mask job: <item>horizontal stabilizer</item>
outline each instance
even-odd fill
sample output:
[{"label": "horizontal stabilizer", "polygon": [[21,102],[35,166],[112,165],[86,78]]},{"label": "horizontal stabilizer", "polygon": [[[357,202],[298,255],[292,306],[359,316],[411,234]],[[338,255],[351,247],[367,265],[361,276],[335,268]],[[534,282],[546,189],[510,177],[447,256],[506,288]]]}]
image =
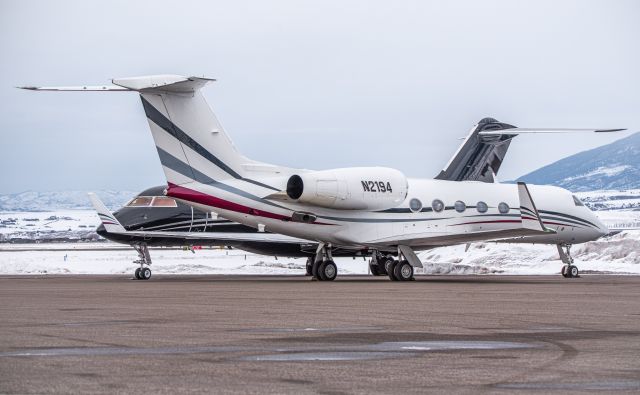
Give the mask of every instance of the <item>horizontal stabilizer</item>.
[{"label": "horizontal stabilizer", "polygon": [[605,133],[622,131],[627,130],[623,128],[613,129],[583,129],[561,128],[511,128],[495,131],[482,131],[477,134],[484,136],[488,136],[507,135],[511,134],[515,135],[522,134],[530,134],[547,133],[551,134],[568,133]]},{"label": "horizontal stabilizer", "polygon": [[40,91],[71,91],[75,92],[84,91],[90,92],[107,91],[125,91],[150,92],[159,91],[167,93],[187,93],[196,91],[215,79],[200,77],[188,77],[177,75],[155,75],[151,76],[147,76],[123,78],[117,78],[112,80],[113,85],[101,86],[52,86],[48,87],[28,86],[17,87],[21,89]]},{"label": "horizontal stabilizer", "polygon": [[16,87],[22,89],[38,91],[86,91],[90,92],[103,91],[130,91],[130,89],[124,87],[111,85],[109,86],[68,86],[48,87],[26,86]]}]

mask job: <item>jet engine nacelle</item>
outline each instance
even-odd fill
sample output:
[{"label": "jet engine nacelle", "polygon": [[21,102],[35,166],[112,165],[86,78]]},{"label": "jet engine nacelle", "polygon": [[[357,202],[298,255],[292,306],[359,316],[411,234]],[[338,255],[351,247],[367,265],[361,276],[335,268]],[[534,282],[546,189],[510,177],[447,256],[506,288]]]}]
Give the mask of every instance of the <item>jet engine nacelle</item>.
[{"label": "jet engine nacelle", "polygon": [[309,204],[327,208],[350,210],[382,210],[396,207],[405,200],[408,190],[408,183],[404,174],[395,169],[379,167],[363,167],[359,168],[348,168],[309,172],[291,176],[287,183],[287,196],[297,202]]}]

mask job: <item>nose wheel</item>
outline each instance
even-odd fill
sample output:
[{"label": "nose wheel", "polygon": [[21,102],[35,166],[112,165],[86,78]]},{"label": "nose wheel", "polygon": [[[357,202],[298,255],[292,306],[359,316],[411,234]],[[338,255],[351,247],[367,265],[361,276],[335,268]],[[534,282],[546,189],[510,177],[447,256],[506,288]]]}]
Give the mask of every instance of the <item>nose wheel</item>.
[{"label": "nose wheel", "polygon": [[151,264],[151,260],[147,245],[145,244],[137,244],[132,246],[138,253],[138,259],[132,262],[141,266],[134,271],[134,275],[137,280],[149,280],[151,276],[151,269],[147,266]]},{"label": "nose wheel", "polygon": [[579,271],[578,267],[573,264],[574,260],[570,253],[571,245],[567,244],[558,244],[557,246],[560,258],[564,265],[561,270],[562,276],[566,278],[575,278],[579,277]]}]

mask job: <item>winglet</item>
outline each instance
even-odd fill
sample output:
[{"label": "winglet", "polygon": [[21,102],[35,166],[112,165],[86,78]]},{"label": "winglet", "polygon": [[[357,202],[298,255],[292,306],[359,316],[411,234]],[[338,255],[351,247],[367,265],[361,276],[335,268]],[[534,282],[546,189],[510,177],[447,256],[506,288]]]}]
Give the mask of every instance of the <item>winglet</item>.
[{"label": "winglet", "polygon": [[544,226],[537,209],[526,184],[523,182],[518,182],[518,191],[520,203],[521,219],[523,228],[544,232],[554,232],[554,231]]},{"label": "winglet", "polygon": [[88,193],[91,202],[107,232],[112,233],[122,233],[126,232],[126,230],[115,217],[106,207],[100,199],[93,193]]}]

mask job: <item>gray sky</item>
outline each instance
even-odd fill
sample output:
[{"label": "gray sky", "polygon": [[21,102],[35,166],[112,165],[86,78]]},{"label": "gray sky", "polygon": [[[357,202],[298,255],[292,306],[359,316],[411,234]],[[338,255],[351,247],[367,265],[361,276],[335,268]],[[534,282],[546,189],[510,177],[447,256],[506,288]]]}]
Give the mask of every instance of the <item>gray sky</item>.
[{"label": "gray sky", "polygon": [[[0,116],[1,122],[0,193],[36,190],[120,189],[137,190],[165,182],[138,96],[131,93],[37,93],[11,88],[18,85],[60,85],[105,84],[112,77],[170,73],[218,78],[217,82],[204,93],[236,145],[247,156],[267,162],[314,169],[374,165],[391,166],[415,177],[433,177],[442,168],[474,123],[486,116],[523,127],[622,127],[640,131],[640,22],[640,1],[316,1],[137,2],[60,1],[0,1]],[[616,135],[519,136],[512,144],[499,178],[511,179],[563,157],[629,135],[624,133]]]}]

